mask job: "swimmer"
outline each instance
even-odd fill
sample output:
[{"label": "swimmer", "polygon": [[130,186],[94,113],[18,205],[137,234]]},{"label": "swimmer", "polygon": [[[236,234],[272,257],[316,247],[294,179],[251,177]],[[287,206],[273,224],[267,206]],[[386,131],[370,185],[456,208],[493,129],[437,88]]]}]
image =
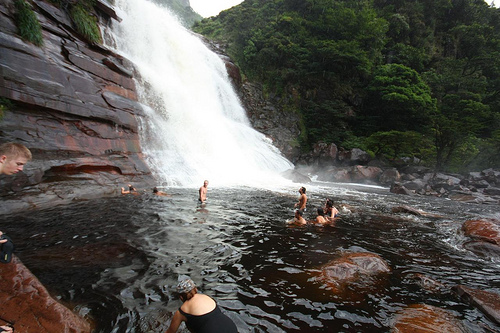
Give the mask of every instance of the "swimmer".
[{"label": "swimmer", "polygon": [[318,214],[315,220],[314,221],[315,224],[323,225],[328,224],[328,220],[325,218],[325,214],[323,208],[318,208],[317,210],[317,214]]},{"label": "swimmer", "polygon": [[295,213],[294,219],[286,223],[300,226],[308,224],[307,223],[307,222],[303,217],[303,211],[301,210],[296,210]]},{"label": "swimmer", "polygon": [[161,191],[158,190],[157,187],[154,187],[153,190],[153,194],[159,196],[168,196],[170,197],[171,195],[165,192]]},{"label": "swimmer", "polygon": [[128,190],[124,190],[126,189],[123,187],[121,189],[121,194],[133,194],[137,195],[138,193],[136,189],[130,184],[128,184]]},{"label": "swimmer", "polygon": [[333,205],[333,200],[329,199],[327,199],[324,207],[324,211],[325,215],[328,220],[333,221],[335,217],[337,217],[339,213],[339,212]]}]

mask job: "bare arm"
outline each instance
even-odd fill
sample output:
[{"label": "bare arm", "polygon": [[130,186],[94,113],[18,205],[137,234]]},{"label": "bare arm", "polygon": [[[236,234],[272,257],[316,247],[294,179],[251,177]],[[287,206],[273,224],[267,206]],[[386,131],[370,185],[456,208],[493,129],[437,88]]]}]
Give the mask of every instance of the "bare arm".
[{"label": "bare arm", "polygon": [[174,315],[171,321],[170,325],[167,330],[166,333],[173,333],[177,332],[178,329],[183,320],[184,321],[185,321],[185,317],[177,310]]}]

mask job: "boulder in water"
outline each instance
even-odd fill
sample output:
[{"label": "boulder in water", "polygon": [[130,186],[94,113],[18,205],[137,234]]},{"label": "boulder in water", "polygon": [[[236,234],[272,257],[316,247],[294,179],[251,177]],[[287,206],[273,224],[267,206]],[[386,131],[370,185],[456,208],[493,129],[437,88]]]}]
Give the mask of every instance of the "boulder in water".
[{"label": "boulder in water", "polygon": [[433,217],[438,218],[442,218],[442,216],[440,215],[430,213],[408,206],[399,206],[397,207],[393,207],[392,210],[393,213],[406,213],[418,216]]},{"label": "boulder in water", "polygon": [[15,255],[10,264],[0,264],[0,302],[2,305],[0,309],[0,317],[14,323],[15,332],[26,333],[32,332],[43,333],[67,333],[72,332],[79,333],[90,332],[91,328],[89,323],[52,298],[46,289],[34,275],[23,264]]},{"label": "boulder in water", "polygon": [[408,306],[400,311],[395,316],[392,331],[394,333],[464,333],[468,332],[463,325],[455,316],[452,312],[436,307],[424,304],[414,304]]},{"label": "boulder in water", "polygon": [[390,192],[397,194],[412,195],[416,194],[415,193],[411,191],[404,186],[399,183],[395,183],[391,185]]},{"label": "boulder in water", "polygon": [[500,295],[496,293],[475,289],[470,288],[462,285],[459,285],[453,288],[459,296],[468,301],[475,306],[498,325],[500,325]]},{"label": "boulder in water", "polygon": [[463,224],[462,229],[465,235],[472,238],[476,240],[484,241],[500,246],[500,220],[492,219],[480,219],[478,220],[468,220]]},{"label": "boulder in water", "polygon": [[377,281],[368,277],[385,273],[389,273],[391,270],[388,264],[379,256],[375,254],[366,252],[359,252],[357,253],[346,253],[339,258],[329,262],[322,267],[320,272],[319,279],[325,283],[335,294],[341,294],[346,291],[348,286],[358,290],[374,287]]}]

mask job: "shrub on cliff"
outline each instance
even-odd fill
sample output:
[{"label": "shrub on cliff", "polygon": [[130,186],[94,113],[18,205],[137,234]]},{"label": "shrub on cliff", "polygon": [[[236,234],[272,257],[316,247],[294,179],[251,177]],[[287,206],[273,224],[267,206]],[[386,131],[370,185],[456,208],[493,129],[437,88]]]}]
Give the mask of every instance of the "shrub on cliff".
[{"label": "shrub on cliff", "polygon": [[24,0],[15,0],[15,4],[16,12],[15,19],[20,35],[23,39],[32,43],[35,45],[39,46],[43,45],[43,39],[40,24],[34,12],[29,4]]},{"label": "shrub on cliff", "polygon": [[92,1],[85,3],[79,3],[71,7],[70,12],[70,16],[72,20],[75,25],[76,30],[85,38],[91,43],[98,44],[102,44],[102,39],[100,31],[96,17],[89,13],[92,8]]}]

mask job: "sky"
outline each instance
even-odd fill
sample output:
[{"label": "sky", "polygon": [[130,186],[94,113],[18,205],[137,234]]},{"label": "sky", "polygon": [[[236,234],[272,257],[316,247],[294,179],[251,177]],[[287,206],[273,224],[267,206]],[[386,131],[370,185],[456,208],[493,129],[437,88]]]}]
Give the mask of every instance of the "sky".
[{"label": "sky", "polygon": [[230,8],[243,2],[243,0],[190,0],[190,4],[193,9],[199,14],[203,17],[217,16],[221,11]]},{"label": "sky", "polygon": [[[216,16],[222,11],[232,7],[244,1],[242,0],[190,0],[190,4],[193,9],[199,14],[204,17]],[[486,3],[491,4],[493,1],[497,8],[500,4],[500,0],[486,0]]]}]

